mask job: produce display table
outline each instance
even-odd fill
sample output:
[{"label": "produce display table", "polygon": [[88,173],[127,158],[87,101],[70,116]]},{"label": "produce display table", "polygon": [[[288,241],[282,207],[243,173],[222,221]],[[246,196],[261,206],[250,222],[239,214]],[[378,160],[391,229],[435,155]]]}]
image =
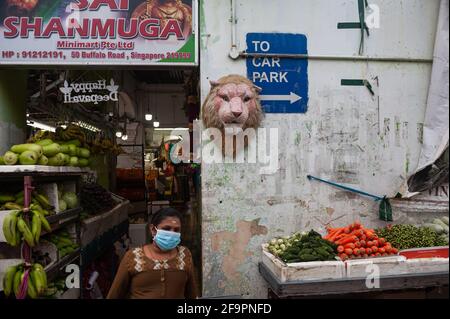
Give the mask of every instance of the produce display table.
[{"label": "produce display table", "polygon": [[366,286],[366,278],[359,278],[312,281],[302,281],[282,283],[276,276],[264,263],[259,263],[259,272],[269,285],[272,298],[292,298],[328,296],[333,296],[359,293],[370,293],[388,291],[400,291],[417,289],[438,288],[448,288],[449,284],[449,273],[445,272],[410,274],[391,276],[385,276],[380,278],[380,289],[371,289]]}]

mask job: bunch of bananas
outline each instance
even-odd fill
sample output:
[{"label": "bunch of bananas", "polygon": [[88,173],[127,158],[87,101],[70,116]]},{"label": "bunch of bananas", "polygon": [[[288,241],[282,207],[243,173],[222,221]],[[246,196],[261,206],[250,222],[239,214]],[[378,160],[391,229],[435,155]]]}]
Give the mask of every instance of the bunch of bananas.
[{"label": "bunch of bananas", "polygon": [[36,205],[31,205],[30,209],[31,215],[31,226],[24,216],[24,210],[15,210],[5,216],[2,227],[5,238],[8,244],[16,248],[21,242],[23,238],[28,245],[32,247],[39,243],[42,229],[48,232],[51,232],[51,227],[46,218],[44,212],[39,209]]},{"label": "bunch of bananas", "polygon": [[73,140],[79,140],[83,145],[86,141],[86,135],[80,127],[72,124],[65,129],[64,130],[61,126],[57,128],[55,133],[57,141],[58,140],[66,141]]},{"label": "bunch of bananas", "polygon": [[47,239],[49,241],[54,244],[57,248],[59,253],[59,257],[62,258],[76,251],[79,247],[71,238],[70,234],[68,232],[64,231],[60,231],[55,234],[51,234]]},{"label": "bunch of bananas", "polygon": [[[23,210],[24,200],[24,192],[22,191],[14,195],[12,194],[0,194],[0,210]],[[46,216],[49,215],[54,208],[50,203],[48,198],[45,195],[35,191],[32,195],[31,203]]]},{"label": "bunch of bananas", "polygon": [[44,140],[51,139],[49,140],[54,140],[56,136],[57,135],[53,132],[43,130],[39,130],[36,134],[30,137],[27,141],[27,143],[35,143]]},{"label": "bunch of bananas", "polygon": [[112,140],[108,138],[102,138],[99,133],[96,137],[90,144],[91,149],[93,153],[103,154],[107,153],[111,153],[117,156],[124,153],[123,149],[119,146]]},{"label": "bunch of bananas", "polygon": [[51,299],[57,299],[57,294],[59,293],[63,293],[68,290],[65,282],[65,278],[61,278],[49,283],[45,293],[44,297]]},{"label": "bunch of bananas", "polygon": [[9,267],[6,271],[3,281],[3,288],[5,296],[8,297],[14,293],[15,297],[18,298],[25,295],[25,288],[26,290],[26,296],[32,299],[38,298],[46,293],[47,285],[47,275],[41,264],[36,263],[28,267],[24,264]]}]

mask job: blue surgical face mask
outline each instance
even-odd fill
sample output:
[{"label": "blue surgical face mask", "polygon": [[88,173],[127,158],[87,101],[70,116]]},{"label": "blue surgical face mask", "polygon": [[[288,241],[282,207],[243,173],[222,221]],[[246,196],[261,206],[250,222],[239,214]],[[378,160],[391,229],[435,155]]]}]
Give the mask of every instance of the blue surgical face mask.
[{"label": "blue surgical face mask", "polygon": [[162,230],[158,230],[155,226],[157,233],[155,237],[154,236],[154,240],[158,247],[163,251],[169,251],[177,247],[181,242],[181,235],[180,233]]}]

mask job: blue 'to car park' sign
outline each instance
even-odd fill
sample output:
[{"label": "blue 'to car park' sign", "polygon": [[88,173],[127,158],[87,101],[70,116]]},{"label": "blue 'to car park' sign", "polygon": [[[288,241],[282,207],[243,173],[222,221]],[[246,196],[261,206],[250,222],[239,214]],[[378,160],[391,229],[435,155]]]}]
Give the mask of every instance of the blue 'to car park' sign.
[{"label": "blue 'to car park' sign", "polygon": [[249,79],[256,85],[263,89],[260,96],[263,108],[266,113],[306,113],[308,105],[308,59],[302,59],[271,57],[264,57],[264,54],[307,54],[307,39],[305,35],[295,34],[267,33],[249,33],[247,36],[247,53],[261,54],[261,57],[247,57],[247,73]]}]

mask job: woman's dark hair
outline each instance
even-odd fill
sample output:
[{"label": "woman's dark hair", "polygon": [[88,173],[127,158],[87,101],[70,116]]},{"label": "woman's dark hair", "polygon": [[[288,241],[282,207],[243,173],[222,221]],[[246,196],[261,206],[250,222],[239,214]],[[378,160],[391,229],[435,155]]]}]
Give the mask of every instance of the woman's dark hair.
[{"label": "woman's dark hair", "polygon": [[182,217],[181,213],[177,210],[173,208],[163,208],[158,211],[152,216],[150,224],[153,224],[154,226],[158,226],[162,221],[169,217],[175,217],[182,221]]}]

